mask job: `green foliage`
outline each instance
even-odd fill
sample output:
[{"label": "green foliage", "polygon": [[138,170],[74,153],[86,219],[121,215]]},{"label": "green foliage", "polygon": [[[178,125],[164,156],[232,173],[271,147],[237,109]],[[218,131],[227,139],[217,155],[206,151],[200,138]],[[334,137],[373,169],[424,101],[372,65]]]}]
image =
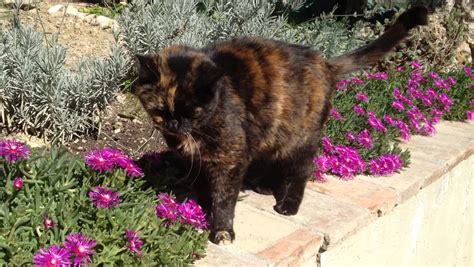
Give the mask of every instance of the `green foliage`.
[{"label": "green foliage", "polygon": [[[458,69],[446,74],[441,76],[446,79],[449,75],[453,77],[457,80],[457,84],[454,89],[447,92],[450,97],[454,100],[454,104],[450,112],[444,115],[443,118],[447,120],[462,121],[466,120],[466,111],[470,110],[474,111],[474,106],[471,106],[471,102],[474,101],[474,83],[473,79],[467,76],[462,69]],[[467,66],[471,68],[473,66]]]},{"label": "green foliage", "polygon": [[119,4],[111,6],[104,7],[102,6],[93,6],[80,8],[79,11],[84,13],[96,15],[100,15],[108,17],[113,19],[114,18],[125,8],[124,4],[119,3]]},{"label": "green foliage", "polygon": [[137,0],[130,4],[117,19],[121,27],[120,35],[127,49],[133,54],[140,54],[156,52],[172,44],[184,44],[197,47],[202,47],[214,41],[228,39],[232,37],[246,35],[254,35],[308,45],[320,51],[326,56],[331,56],[360,46],[364,41],[356,36],[356,32],[360,29],[361,24],[350,31],[344,21],[337,22],[333,17],[328,16],[309,22],[294,26],[288,23],[285,14],[275,15],[276,1],[252,0],[238,1],[216,0],[197,1],[177,0],[163,0],[153,1]]},{"label": "green foliage", "polygon": [[112,55],[107,59],[84,60],[78,66],[79,72],[72,72],[64,67],[66,50],[57,43],[57,35],[53,35],[50,40],[46,40],[44,35],[22,25],[18,22],[4,31],[0,31],[0,100],[0,120],[12,131],[21,131],[48,139],[55,143],[63,143],[81,134],[91,133],[100,122],[98,115],[114,97],[121,88],[121,81],[128,75],[130,62],[122,49],[116,47],[112,49]]},{"label": "green foliage", "polygon": [[[97,241],[96,253],[93,257],[94,267],[101,264],[108,265],[132,266],[136,265],[153,266],[159,265],[178,266],[190,264],[195,258],[204,254],[207,241],[207,233],[195,230],[190,225],[174,224],[166,227],[156,216],[154,206],[156,202],[155,191],[145,188],[143,179],[126,178],[124,171],[118,170],[108,175],[102,175],[92,171],[85,166],[84,161],[64,150],[53,149],[49,150],[35,151],[28,160],[13,164],[0,160],[0,265],[10,264],[16,266],[28,265],[32,263],[33,254],[43,247],[62,244],[66,235],[75,232],[80,232]],[[88,192],[96,185],[103,185],[118,191],[122,200],[121,204],[111,209],[98,209],[92,205],[88,197]],[[126,229],[136,230],[144,242],[143,255],[138,257],[127,250],[125,234]],[[13,190],[12,181],[16,176],[23,177],[25,184],[21,190]],[[48,230],[43,227],[43,219],[46,215],[55,222],[56,226]]]}]

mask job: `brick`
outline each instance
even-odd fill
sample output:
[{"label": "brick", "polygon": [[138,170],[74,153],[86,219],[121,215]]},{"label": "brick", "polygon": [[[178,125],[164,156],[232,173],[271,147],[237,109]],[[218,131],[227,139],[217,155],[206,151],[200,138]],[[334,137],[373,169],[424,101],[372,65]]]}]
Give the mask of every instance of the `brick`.
[{"label": "brick", "polygon": [[384,213],[394,207],[396,203],[396,194],[395,190],[389,187],[375,184],[367,181],[361,180],[359,176],[352,179],[354,180],[346,181],[333,177],[328,177],[327,182],[323,183],[313,182],[309,182],[307,187],[312,190],[335,198],[349,202],[361,207],[368,209],[373,213],[377,213],[380,211]]},{"label": "brick", "polygon": [[275,200],[273,196],[263,196],[249,191],[249,195],[245,198],[244,202],[257,208],[265,211],[269,213],[277,215],[287,220],[292,221],[316,231],[321,232],[329,236],[331,244],[338,242],[354,232],[361,227],[365,226],[368,222],[372,220],[369,210],[326,195],[315,192],[311,190],[307,189],[298,214],[293,216],[286,216],[280,215],[273,210],[273,205],[275,204]]},{"label": "brick", "polygon": [[256,267],[267,266],[270,264],[254,254],[246,253],[234,248],[230,248],[229,246],[218,246],[209,242],[205,257],[195,262],[194,266],[200,267],[213,266],[223,266],[236,267],[247,266]]},{"label": "brick", "polygon": [[263,249],[275,243],[275,242],[297,230],[300,226],[297,224],[290,221],[286,220],[277,214],[266,213],[251,207],[245,203],[239,202],[236,208],[236,212],[234,222],[234,228],[236,235],[236,239],[230,247],[234,246],[238,249],[252,253],[257,253]]},{"label": "brick", "polygon": [[278,241],[276,244],[261,251],[258,255],[276,264],[276,266],[299,266],[303,263],[314,258],[314,262],[316,262],[316,256],[324,242],[324,238],[322,234],[312,232],[304,229],[300,229]]}]

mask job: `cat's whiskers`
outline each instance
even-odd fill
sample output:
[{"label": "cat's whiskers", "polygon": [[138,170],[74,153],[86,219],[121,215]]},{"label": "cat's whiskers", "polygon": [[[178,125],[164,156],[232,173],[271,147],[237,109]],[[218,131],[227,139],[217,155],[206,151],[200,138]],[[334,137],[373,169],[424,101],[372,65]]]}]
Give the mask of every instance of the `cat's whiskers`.
[{"label": "cat's whiskers", "polygon": [[194,144],[194,147],[193,152],[196,149],[198,153],[199,157],[199,168],[197,173],[193,179],[193,182],[192,180],[191,185],[194,184],[194,183],[198,177],[199,177],[202,166],[202,159],[200,149],[198,145],[198,144],[190,132],[186,135],[192,140]]}]

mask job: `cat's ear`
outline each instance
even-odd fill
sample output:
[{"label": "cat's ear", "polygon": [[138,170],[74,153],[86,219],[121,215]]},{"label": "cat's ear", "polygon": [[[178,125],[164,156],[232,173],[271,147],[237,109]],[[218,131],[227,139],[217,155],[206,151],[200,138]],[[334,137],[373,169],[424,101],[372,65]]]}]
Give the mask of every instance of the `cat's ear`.
[{"label": "cat's ear", "polygon": [[221,78],[223,74],[223,70],[216,65],[211,59],[206,59],[201,62],[197,67],[196,71],[194,72],[198,75],[196,75],[196,84],[198,88],[206,89],[209,90],[213,88],[215,83]]},{"label": "cat's ear", "polygon": [[138,69],[139,79],[149,81],[155,81],[160,79],[160,69],[159,67],[161,63],[161,58],[159,54],[152,54],[148,55],[136,55],[136,58],[138,62]]}]

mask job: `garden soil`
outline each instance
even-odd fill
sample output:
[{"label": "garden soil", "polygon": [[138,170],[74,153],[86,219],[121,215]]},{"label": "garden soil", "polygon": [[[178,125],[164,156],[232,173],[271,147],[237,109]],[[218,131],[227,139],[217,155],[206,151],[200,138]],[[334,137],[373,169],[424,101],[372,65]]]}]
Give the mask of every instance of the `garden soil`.
[{"label": "garden soil", "polygon": [[[137,158],[147,151],[161,151],[167,148],[158,130],[153,132],[153,126],[134,97],[128,94],[121,94],[107,109],[103,114],[100,130],[95,135],[77,139],[67,145],[72,152],[81,154],[91,149],[105,147],[114,147],[119,148],[130,155]],[[77,72],[76,65],[81,58],[88,57],[97,58],[110,56],[112,46],[115,42],[112,30],[93,26],[73,16],[64,16],[62,11],[52,15],[47,12],[49,8],[60,3],[57,1],[48,1],[36,4],[36,8],[20,11],[20,20],[26,25],[33,27],[38,31],[45,32],[49,39],[53,34],[59,33],[59,43],[67,48],[66,61],[66,67]],[[14,137],[27,141],[35,147],[45,143],[37,138],[31,138],[22,134],[8,135],[0,130],[0,137]],[[0,19],[0,28],[6,27],[12,11],[2,7]],[[77,2],[73,6],[85,5]]]}]

